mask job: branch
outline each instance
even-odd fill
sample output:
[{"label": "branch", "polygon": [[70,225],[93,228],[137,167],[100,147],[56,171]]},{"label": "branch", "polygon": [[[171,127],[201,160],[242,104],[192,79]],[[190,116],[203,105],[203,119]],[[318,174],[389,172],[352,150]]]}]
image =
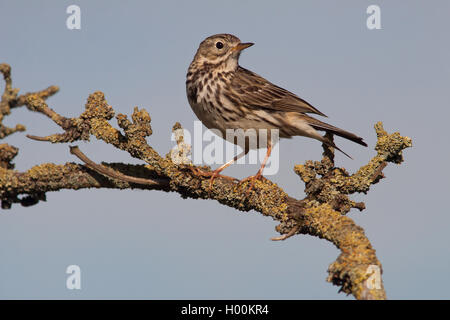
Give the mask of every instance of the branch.
[{"label": "branch", "polygon": [[[340,291],[353,295],[358,299],[385,299],[386,295],[382,283],[379,289],[367,284],[371,275],[367,270],[371,266],[381,266],[369,241],[361,228],[345,215],[353,208],[361,210],[365,208],[365,203],[352,201],[348,196],[356,192],[367,193],[371,185],[377,183],[384,177],[382,171],[389,162],[402,163],[402,150],[411,146],[411,139],[398,133],[388,134],[380,122],[375,125],[378,141],[375,148],[377,153],[367,164],[351,175],[343,168],[337,168],[334,164],[334,149],[325,146],[322,161],[307,161],[302,165],[296,165],[294,170],[305,184],[306,197],[301,200],[290,197],[276,184],[266,179],[256,181],[251,192],[247,194],[247,183],[240,184],[227,179],[216,179],[213,190],[209,190],[209,179],[195,173],[197,168],[187,161],[174,161],[173,153],[162,157],[147,143],[146,138],[152,134],[151,119],[146,110],[135,107],[131,122],[123,113],[115,116],[120,130],[113,127],[109,122],[115,115],[113,108],[109,106],[102,92],[95,92],[89,96],[83,113],[77,118],[66,118],[51,110],[39,93],[27,95],[24,102],[28,109],[45,115],[60,126],[63,132],[44,137],[28,136],[34,140],[62,143],[88,140],[92,136],[129,153],[132,157],[142,160],[147,165],[107,164],[97,165],[75,148],[70,150],[87,165],[68,163],[64,165],[46,164],[36,166],[25,172],[14,171],[11,162],[17,152],[8,147],[0,147],[0,151],[11,156],[0,156],[0,196],[4,209],[17,202],[26,205],[33,204],[45,199],[45,192],[67,189],[98,188],[136,188],[177,192],[184,198],[194,198],[213,199],[224,205],[243,211],[254,210],[279,222],[276,229],[282,236],[272,240],[284,240],[297,234],[308,234],[331,241],[341,252],[336,261],[329,266],[327,280],[341,287]],[[185,155],[191,150],[183,141],[181,126],[177,123],[172,129],[177,133],[178,154]],[[209,167],[202,167],[202,171],[209,171]]]},{"label": "branch", "polygon": [[89,167],[95,171],[111,178],[135,184],[140,184],[153,186],[164,187],[168,186],[168,180],[164,179],[147,179],[141,178],[125,175],[106,166],[97,164],[91,160],[83,153],[81,151],[77,146],[70,146],[70,153],[78,157],[82,161]]},{"label": "branch", "polygon": [[6,127],[2,124],[3,118],[11,113],[11,109],[23,106],[26,100],[30,95],[34,95],[44,100],[58,92],[59,88],[56,86],[51,86],[46,89],[36,92],[28,93],[18,96],[19,90],[12,87],[11,70],[10,66],[7,64],[0,64],[0,74],[2,72],[5,83],[5,88],[1,98],[0,105],[0,139],[19,131],[25,131],[26,129],[24,125],[18,124],[13,128]]}]

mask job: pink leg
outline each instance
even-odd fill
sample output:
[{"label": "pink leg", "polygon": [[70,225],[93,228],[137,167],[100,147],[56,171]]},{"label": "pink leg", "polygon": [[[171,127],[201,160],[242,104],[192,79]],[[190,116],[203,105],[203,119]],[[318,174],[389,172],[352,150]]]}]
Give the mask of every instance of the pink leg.
[{"label": "pink leg", "polygon": [[272,146],[270,143],[268,146],[266,155],[262,163],[260,168],[256,174],[257,175],[250,176],[240,181],[240,183],[242,183],[246,181],[250,181],[249,190],[248,188],[247,193],[252,190],[255,180],[259,179],[264,176],[262,176],[263,171],[270,156],[272,150]]},{"label": "pink leg", "polygon": [[244,151],[233,158],[212,172],[206,172],[202,170],[195,168],[195,170],[193,170],[194,174],[198,175],[211,177],[210,179],[210,183],[209,188],[212,189],[213,184],[214,180],[218,177],[224,178],[230,180],[235,180],[237,179],[227,176],[221,175],[220,172],[224,170],[224,169],[228,167],[239,159],[247,154],[249,150],[244,150]]},{"label": "pink leg", "polygon": [[212,189],[213,183],[215,178],[221,175],[218,174],[235,162],[240,158],[246,155],[248,151],[244,150],[243,152],[237,155],[232,159],[227,162],[214,171],[212,176],[211,176],[209,189]]}]

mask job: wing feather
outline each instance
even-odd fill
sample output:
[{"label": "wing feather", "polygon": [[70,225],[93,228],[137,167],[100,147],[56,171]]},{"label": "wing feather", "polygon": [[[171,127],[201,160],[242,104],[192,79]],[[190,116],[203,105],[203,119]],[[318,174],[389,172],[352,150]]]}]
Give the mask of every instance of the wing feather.
[{"label": "wing feather", "polygon": [[320,115],[326,117],[326,115],[321,112],[306,101],[289,91],[275,85],[258,75],[244,68],[239,67],[234,78],[232,80],[231,87],[238,95],[243,106],[253,108],[261,108],[279,111],[306,113],[311,113]]}]

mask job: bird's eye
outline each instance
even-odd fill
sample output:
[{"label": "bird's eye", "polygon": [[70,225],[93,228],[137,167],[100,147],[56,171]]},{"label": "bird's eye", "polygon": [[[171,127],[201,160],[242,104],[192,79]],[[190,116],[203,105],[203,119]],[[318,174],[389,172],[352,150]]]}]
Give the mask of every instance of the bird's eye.
[{"label": "bird's eye", "polygon": [[216,48],[221,49],[224,47],[223,43],[219,41],[219,42],[216,43]]}]

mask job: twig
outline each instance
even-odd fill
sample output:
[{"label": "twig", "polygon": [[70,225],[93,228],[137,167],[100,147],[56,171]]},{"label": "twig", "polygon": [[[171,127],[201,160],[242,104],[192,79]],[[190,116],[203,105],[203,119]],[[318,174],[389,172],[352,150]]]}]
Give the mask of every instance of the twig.
[{"label": "twig", "polygon": [[382,170],[387,166],[387,162],[385,161],[381,163],[377,169],[373,174],[371,177],[371,180],[375,181],[373,182],[378,182],[379,179],[384,178],[384,173],[383,175]]},{"label": "twig", "polygon": [[49,141],[49,137],[44,137],[32,135],[27,134],[26,137],[33,140],[40,141]]},{"label": "twig", "polygon": [[270,239],[273,241],[282,241],[287,239],[291,237],[297,233],[300,229],[301,227],[300,225],[296,225],[286,234],[279,237],[274,237]]},{"label": "twig", "polygon": [[70,153],[76,156],[82,161],[90,168],[99,173],[114,179],[121,180],[130,183],[142,184],[147,185],[156,185],[162,187],[170,185],[168,179],[147,179],[129,176],[123,174],[105,166],[96,163],[91,160],[83,153],[81,151],[77,146],[70,146]]}]

